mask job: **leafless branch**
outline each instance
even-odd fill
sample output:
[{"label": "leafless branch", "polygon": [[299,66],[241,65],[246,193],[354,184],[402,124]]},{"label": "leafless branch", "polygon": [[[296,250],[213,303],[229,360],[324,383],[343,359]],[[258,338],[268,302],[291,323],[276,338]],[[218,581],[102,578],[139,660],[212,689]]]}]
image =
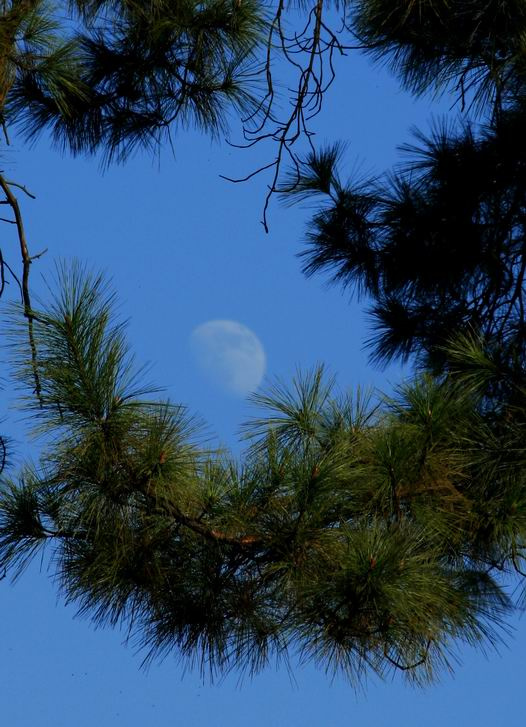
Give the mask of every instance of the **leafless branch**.
[{"label": "leafless branch", "polygon": [[17,188],[24,192],[27,196],[34,200],[37,197],[31,193],[25,186],[15,182],[9,180],[5,180],[5,178],[4,177],[4,181],[7,186]]},{"label": "leafless branch", "polygon": [[[251,114],[243,119],[243,137],[245,143],[230,145],[242,148],[252,147],[266,141],[277,143],[277,149],[272,161],[239,178],[222,177],[233,183],[247,181],[268,170],[272,170],[271,176],[264,202],[261,222],[268,233],[268,208],[273,195],[281,190],[279,182],[284,160],[290,161],[299,181],[300,175],[299,156],[294,147],[299,140],[306,140],[311,147],[313,133],[308,124],[322,109],[324,95],[335,79],[334,54],[345,55],[345,51],[356,46],[345,46],[337,35],[347,30],[345,19],[345,2],[341,10],[341,28],[334,32],[325,20],[326,0],[315,0],[313,5],[307,13],[307,19],[303,27],[297,32],[287,32],[285,26],[285,0],[279,0],[268,30],[266,58],[259,73],[265,78],[266,90],[259,104]],[[278,104],[273,77],[272,65],[275,52],[279,52],[296,78],[296,85],[289,90],[291,100],[289,110],[283,114],[277,108]]]},{"label": "leafless branch", "polygon": [[0,297],[2,296],[4,291],[6,282],[5,279],[5,265],[2,252],[0,248]]},{"label": "leafless branch", "polygon": [[[14,222],[16,226],[22,264],[22,276],[21,281],[14,275],[20,287],[24,314],[28,324],[28,334],[35,385],[35,393],[38,399],[41,400],[41,387],[37,363],[37,352],[34,334],[34,315],[32,310],[29,283],[30,268],[32,261],[28,248],[23,219],[18,201],[11,188],[15,187],[20,189],[31,198],[35,198],[23,185],[7,180],[0,172],[0,186],[5,196],[5,200],[10,206],[14,216]],[[2,271],[6,263],[2,261]],[[6,266],[8,270],[12,273],[11,267]]]}]

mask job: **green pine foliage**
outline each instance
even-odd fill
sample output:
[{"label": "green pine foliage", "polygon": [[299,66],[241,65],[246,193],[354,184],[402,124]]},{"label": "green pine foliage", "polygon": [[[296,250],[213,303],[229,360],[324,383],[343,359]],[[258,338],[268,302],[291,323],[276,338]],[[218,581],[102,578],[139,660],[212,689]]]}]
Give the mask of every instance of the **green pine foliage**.
[{"label": "green pine foliage", "polygon": [[47,0],[13,0],[0,6],[0,107],[5,124],[14,124],[29,140],[48,128],[57,143],[76,153],[102,151],[107,161],[123,159],[140,146],[151,148],[169,136],[171,127],[194,125],[213,134],[224,131],[228,111],[234,110],[241,115],[255,109],[254,74],[249,73],[265,27],[264,11],[256,0],[233,3],[228,0],[209,0],[197,3],[193,0],[166,0],[103,2],[52,3]]},{"label": "green pine foliage", "polygon": [[86,93],[79,82],[79,61],[74,42],[66,37],[50,3],[43,0],[14,0],[2,3],[0,19],[0,107],[4,124],[9,122],[13,112],[6,112],[6,106],[12,105],[12,99],[20,96],[24,78],[30,75],[35,86],[52,98],[58,113],[67,114],[69,100],[83,98]]},{"label": "green pine foliage", "polygon": [[356,684],[370,671],[383,675],[398,668],[420,683],[450,664],[460,642],[482,645],[499,643],[506,616],[518,605],[506,594],[511,575],[522,563],[526,521],[523,433],[526,391],[517,388],[514,405],[498,411],[484,404],[484,388],[475,377],[440,379],[425,376],[402,388],[394,399],[375,402],[339,396],[322,370],[298,375],[291,390],[278,383],[254,399],[261,413],[243,429],[249,445],[241,461],[202,446],[195,423],[182,407],[152,399],[152,392],[142,387],[125,342],[123,326],[112,316],[113,297],[102,280],[76,268],[62,271],[58,296],[34,315],[41,402],[34,398],[34,371],[28,356],[23,317],[16,319],[11,336],[19,381],[28,394],[26,404],[45,445],[39,466],[26,469],[18,480],[3,477],[0,511],[0,566],[17,577],[31,558],[45,550],[64,597],[97,623],[123,627],[149,660],[172,652],[212,675],[234,668],[254,674],[272,660],[299,656],[330,672],[343,671]]},{"label": "green pine foliage", "polygon": [[[375,357],[416,356],[424,370],[391,399],[341,396],[321,369],[297,376],[290,388],[278,382],[253,398],[260,412],[242,429],[248,446],[241,460],[204,447],[196,422],[183,407],[158,399],[129,354],[123,325],[113,315],[114,297],[103,279],[75,267],[61,270],[55,298],[38,310],[28,303],[15,316],[10,334],[16,372],[35,431],[42,439],[42,457],[14,478],[5,473],[5,445],[0,439],[0,567],[17,578],[34,556],[45,553],[64,598],[97,623],[123,628],[149,659],[174,653],[212,676],[233,668],[255,674],[272,659],[311,659],[327,672],[343,672],[356,684],[371,671],[383,676],[395,669],[422,683],[450,666],[460,644],[496,645],[505,632],[506,618],[525,603],[524,591],[514,589],[524,572],[526,517],[524,428],[526,424],[524,258],[524,8],[522,2],[362,1],[353,4],[349,22],[375,58],[388,62],[412,91],[455,86],[461,103],[487,113],[484,126],[440,127],[429,137],[418,135],[405,168],[381,179],[344,182],[338,171],[343,149],[337,145],[313,154],[284,181],[288,200],[324,200],[310,226],[304,271],[330,270],[335,281],[374,299]],[[74,152],[103,150],[107,160],[123,159],[137,147],[156,145],[174,124],[195,124],[213,133],[223,128],[228,107],[273,119],[254,98],[247,80],[265,28],[265,11],[258,2],[215,0],[78,0],[68,3],[68,22],[61,20],[62,6],[39,0],[8,0],[0,4],[0,108],[4,129],[16,123],[30,139],[45,128]]]},{"label": "green pine foliage", "polygon": [[308,226],[307,246],[301,254],[306,275],[329,271],[333,282],[370,297],[374,301],[372,308],[374,357],[382,362],[396,356],[408,357],[416,354],[426,364],[439,370],[444,364],[444,348],[452,335],[471,332],[490,341],[497,341],[506,357],[525,359],[524,280],[526,261],[524,254],[525,164],[523,130],[524,112],[522,107],[507,111],[477,135],[470,124],[457,131],[446,126],[438,127],[429,138],[417,133],[416,144],[404,148],[408,157],[403,167],[388,178],[341,183],[337,170],[337,150],[330,149],[312,153],[303,166],[297,189],[284,195],[287,200],[317,195],[323,202]]},{"label": "green pine foliage", "polygon": [[524,93],[526,62],[526,8],[522,0],[399,0],[356,0],[351,22],[354,31],[366,50],[375,60],[387,64],[400,78],[405,87],[417,94],[447,89],[457,94],[463,107],[468,101],[480,109],[490,103],[503,103],[508,98]]},{"label": "green pine foliage", "polygon": [[430,134],[415,130],[415,142],[400,147],[406,158],[393,171],[376,177],[345,180],[341,173],[341,145],[311,152],[300,167],[295,167],[283,181],[284,199],[290,203],[318,196],[319,210],[308,223],[307,246],[301,254],[306,275],[328,272],[333,282],[368,298],[371,303],[372,334],[369,341],[374,361],[385,362],[395,357],[412,360],[438,373],[448,367],[447,351],[456,336],[476,338],[488,353],[499,351],[500,365],[522,370],[526,350],[524,273],[526,269],[524,216],[526,189],[523,129],[525,117],[526,5],[515,0],[476,1],[408,0],[395,3],[379,0],[365,0],[355,3],[352,24],[368,52],[394,70],[413,93],[452,91],[460,102],[460,110],[470,109],[472,118],[436,123]]}]

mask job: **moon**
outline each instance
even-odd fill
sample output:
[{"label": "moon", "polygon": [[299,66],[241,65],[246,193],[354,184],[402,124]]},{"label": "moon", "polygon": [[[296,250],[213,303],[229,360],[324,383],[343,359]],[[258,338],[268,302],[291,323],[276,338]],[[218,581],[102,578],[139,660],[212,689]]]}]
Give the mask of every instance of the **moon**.
[{"label": "moon", "polygon": [[266,365],[266,355],[262,344],[254,332],[239,322],[231,320],[211,320],[196,327],[192,332],[190,342],[193,355],[202,373],[215,384],[233,394],[244,397],[258,388],[264,376]]}]

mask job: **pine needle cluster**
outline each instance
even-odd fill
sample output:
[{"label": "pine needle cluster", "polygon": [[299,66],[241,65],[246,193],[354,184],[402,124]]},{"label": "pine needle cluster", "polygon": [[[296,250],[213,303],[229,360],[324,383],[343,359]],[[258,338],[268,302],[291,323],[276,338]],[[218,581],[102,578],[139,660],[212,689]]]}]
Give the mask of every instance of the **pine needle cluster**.
[{"label": "pine needle cluster", "polygon": [[233,109],[242,114],[253,109],[255,101],[248,72],[261,41],[265,20],[261,5],[253,0],[235,4],[227,0],[208,0],[198,3],[193,0],[151,0],[147,2],[98,0],[55,4],[45,0],[13,0],[0,6],[0,107],[5,124],[15,124],[27,138],[32,139],[44,129],[50,130],[56,142],[75,153],[102,151],[107,161],[123,159],[140,146],[152,148],[169,135],[171,127],[192,125],[214,134],[224,129],[227,113]]}]

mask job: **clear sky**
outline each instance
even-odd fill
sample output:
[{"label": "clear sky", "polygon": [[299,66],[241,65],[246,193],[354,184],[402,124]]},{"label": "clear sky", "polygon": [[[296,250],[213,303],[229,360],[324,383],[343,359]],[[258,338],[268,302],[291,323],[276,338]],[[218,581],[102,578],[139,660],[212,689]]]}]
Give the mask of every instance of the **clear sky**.
[{"label": "clear sky", "polygon": [[[33,268],[33,290],[44,291],[40,276],[49,277],[55,260],[77,258],[109,274],[118,293],[122,315],[129,318],[129,338],[139,363],[151,364],[150,380],[165,386],[172,400],[186,404],[208,422],[208,434],[239,452],[237,429],[250,411],[243,397],[209,379],[196,362],[191,336],[196,327],[210,320],[235,320],[254,332],[264,348],[267,376],[289,379],[296,369],[324,361],[342,388],[372,386],[387,390],[404,375],[397,365],[384,372],[369,366],[362,345],[367,332],[362,307],[319,278],[305,280],[296,257],[309,210],[271,207],[269,236],[259,223],[266,179],[233,186],[218,177],[245,173],[273,153],[269,148],[249,155],[187,131],[175,137],[175,156],[166,148],[155,161],[143,154],[102,174],[96,159],[72,159],[51,150],[45,138],[31,149],[16,140],[1,162],[9,177],[26,185],[38,196],[35,202],[22,200],[31,251],[50,250]],[[205,683],[172,657],[141,671],[141,658],[117,631],[94,629],[89,622],[75,618],[75,606],[66,607],[58,596],[45,565],[36,564],[16,584],[0,581],[0,724],[10,727],[164,726],[228,727],[353,725],[357,727],[522,726],[524,722],[520,701],[526,629],[521,620],[499,655],[463,649],[455,678],[445,673],[440,684],[421,691],[406,686],[399,678],[383,683],[373,680],[358,696],[343,679],[332,679],[310,667],[293,667],[295,681],[279,666],[241,684],[236,673],[216,684]],[[363,171],[381,171],[397,160],[396,145],[408,140],[411,125],[427,126],[432,114],[446,113],[451,102],[414,101],[399,91],[397,82],[355,54],[338,63],[338,81],[332,88],[316,127],[319,141],[346,140],[349,164],[360,164]],[[27,444],[25,426],[11,409],[3,428],[13,436],[16,451],[38,457],[38,443]],[[13,397],[8,384],[3,394],[6,407]]]}]

